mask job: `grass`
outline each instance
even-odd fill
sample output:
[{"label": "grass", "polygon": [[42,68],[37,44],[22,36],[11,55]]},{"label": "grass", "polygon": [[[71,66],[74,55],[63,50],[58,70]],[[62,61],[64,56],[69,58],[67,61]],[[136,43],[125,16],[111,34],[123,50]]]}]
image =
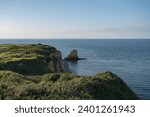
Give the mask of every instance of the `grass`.
[{"label": "grass", "polygon": [[65,100],[71,99],[69,100],[80,99],[94,99],[99,100],[99,99],[103,100],[110,99],[138,99],[138,98],[126,84],[122,82],[120,78],[110,72],[106,72],[89,77],[82,76],[78,76],[74,74],[64,73],[51,73],[40,76],[25,76],[14,72],[8,71],[0,71],[0,99],[29,99],[34,100],[41,99],[45,100],[53,99],[58,100],[56,99]]},{"label": "grass", "polygon": [[43,58],[47,57],[47,56],[50,51],[51,50],[56,48],[49,46],[45,45],[44,47],[44,45],[32,44],[19,44],[15,45],[9,44],[1,44],[0,47],[0,63],[4,63],[12,61],[27,60],[39,58]]}]

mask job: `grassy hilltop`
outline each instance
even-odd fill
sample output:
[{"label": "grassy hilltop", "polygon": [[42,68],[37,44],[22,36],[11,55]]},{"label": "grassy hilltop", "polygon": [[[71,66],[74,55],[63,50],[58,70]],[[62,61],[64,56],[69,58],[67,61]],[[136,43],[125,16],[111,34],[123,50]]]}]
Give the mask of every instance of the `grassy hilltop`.
[{"label": "grassy hilltop", "polygon": [[55,49],[54,47],[43,45],[43,46],[36,44],[38,45],[29,45],[31,44],[27,45],[21,44],[17,45],[5,44],[1,44],[0,47],[0,63],[4,63],[13,61],[17,61],[25,59],[25,60],[29,60],[39,58],[47,57],[49,52],[50,52],[50,49]]},{"label": "grassy hilltop", "polygon": [[94,76],[79,76],[75,74],[70,73],[67,63],[62,58],[61,52],[55,48],[51,46],[37,44],[31,45],[30,44],[24,45],[13,45],[5,44],[0,46],[0,99],[98,99],[96,100],[103,99],[139,99],[132,90],[118,77],[114,74],[108,71],[107,72],[99,73]]}]

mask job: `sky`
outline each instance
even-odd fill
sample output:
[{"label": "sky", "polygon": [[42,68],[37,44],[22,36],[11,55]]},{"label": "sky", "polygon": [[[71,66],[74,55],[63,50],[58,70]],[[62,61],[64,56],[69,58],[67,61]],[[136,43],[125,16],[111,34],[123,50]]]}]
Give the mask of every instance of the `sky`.
[{"label": "sky", "polygon": [[115,38],[113,39],[139,38],[141,39],[146,38],[150,38],[150,0],[0,0],[0,39],[33,39],[39,38],[42,39],[72,39],[70,38],[77,39],[87,38],[104,39],[108,39]]}]

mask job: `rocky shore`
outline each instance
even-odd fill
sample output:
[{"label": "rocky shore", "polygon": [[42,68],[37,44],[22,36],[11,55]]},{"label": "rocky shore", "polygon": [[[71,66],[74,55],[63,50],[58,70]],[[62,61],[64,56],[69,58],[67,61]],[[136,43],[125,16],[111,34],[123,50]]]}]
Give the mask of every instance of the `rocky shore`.
[{"label": "rocky shore", "polygon": [[[109,71],[97,74],[93,76],[79,76],[70,72],[67,60],[62,60],[62,53],[54,47],[46,45],[36,44],[19,44],[15,45],[9,44],[4,44],[0,46],[0,99],[5,99],[3,100],[10,99],[49,99],[85,99],[104,100],[111,99],[115,100],[117,99],[121,100],[127,99],[134,100],[139,99],[133,91],[116,75]],[[76,52],[74,51],[75,58],[79,59]],[[72,57],[73,54],[70,55],[72,56],[68,55],[68,58]]]}]

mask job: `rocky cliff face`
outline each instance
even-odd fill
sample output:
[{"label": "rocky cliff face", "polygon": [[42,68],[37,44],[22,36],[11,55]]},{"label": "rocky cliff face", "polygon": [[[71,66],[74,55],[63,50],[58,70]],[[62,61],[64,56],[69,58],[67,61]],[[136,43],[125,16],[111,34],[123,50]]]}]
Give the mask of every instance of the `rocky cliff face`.
[{"label": "rocky cliff face", "polygon": [[0,54],[0,70],[9,70],[20,73],[20,74],[31,75],[41,75],[47,73],[66,72],[70,72],[68,65],[62,59],[62,55],[60,51],[53,47],[45,45],[1,45],[0,48],[1,53]]}]

